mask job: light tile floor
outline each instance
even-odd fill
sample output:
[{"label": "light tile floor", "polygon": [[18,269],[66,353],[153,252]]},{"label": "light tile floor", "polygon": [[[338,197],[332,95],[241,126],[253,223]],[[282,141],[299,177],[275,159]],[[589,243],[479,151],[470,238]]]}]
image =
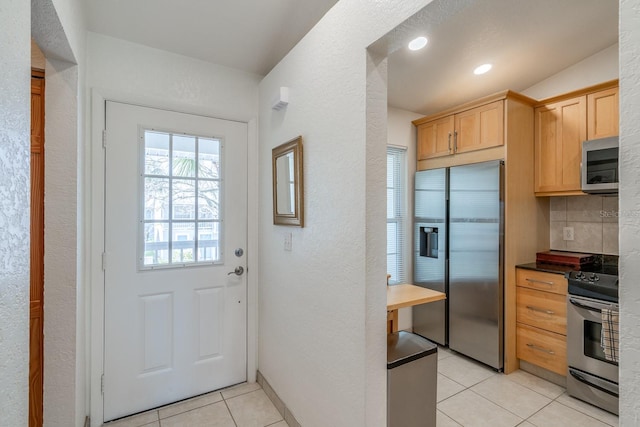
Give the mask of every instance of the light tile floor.
[{"label": "light tile floor", "polygon": [[[497,373],[485,366],[445,348],[440,348],[438,354],[437,427],[603,427],[618,426],[618,417],[567,395],[563,388],[523,371],[518,371],[509,375]],[[105,424],[106,427],[289,427],[258,383],[250,383],[237,386],[164,407],[128,418]]]},{"label": "light tile floor", "polygon": [[248,427],[289,427],[258,383],[247,383],[204,395],[130,417],[107,423],[102,426],[106,427]]},{"label": "light tile floor", "polygon": [[567,395],[565,389],[547,381],[523,371],[518,371],[508,375],[498,373],[479,363],[444,348],[439,348],[438,354],[437,427],[504,427],[601,427],[618,426],[618,417]]}]

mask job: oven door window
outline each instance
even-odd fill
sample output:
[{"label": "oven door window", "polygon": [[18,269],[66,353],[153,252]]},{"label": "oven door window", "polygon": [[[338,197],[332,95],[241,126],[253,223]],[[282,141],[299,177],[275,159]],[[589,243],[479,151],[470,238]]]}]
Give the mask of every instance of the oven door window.
[{"label": "oven door window", "polygon": [[618,363],[607,360],[601,345],[602,327],[602,323],[593,322],[588,320],[584,320],[584,328],[583,326],[584,335],[583,339],[584,345],[584,356],[602,361],[613,365],[618,366]]}]

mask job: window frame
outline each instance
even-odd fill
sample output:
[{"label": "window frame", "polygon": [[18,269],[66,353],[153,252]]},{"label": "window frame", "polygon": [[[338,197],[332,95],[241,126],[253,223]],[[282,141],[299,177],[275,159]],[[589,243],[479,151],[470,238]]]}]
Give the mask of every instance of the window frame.
[{"label": "window frame", "polygon": [[[408,219],[407,212],[407,148],[388,145],[387,148],[387,166],[389,163],[389,156],[393,156],[393,173],[392,171],[393,182],[391,188],[389,185],[390,172],[387,167],[387,185],[386,183],[387,194],[387,217],[386,221],[387,225],[387,273],[392,276],[389,280],[389,284],[405,283],[407,280],[407,275],[406,242],[409,237],[407,234],[407,223]],[[396,224],[395,239],[396,252],[389,252],[388,229],[389,224]],[[389,271],[388,261],[391,254],[396,257],[396,272]],[[389,217],[389,190],[393,190],[393,217]]]},{"label": "window frame", "polygon": [[[224,150],[225,142],[223,137],[177,131],[164,128],[150,127],[139,125],[138,176],[138,202],[137,257],[137,271],[143,271],[210,266],[224,264],[224,219],[225,193],[224,189],[225,159]],[[149,175],[145,173],[145,132],[165,133],[170,135],[169,151],[169,166],[168,175]],[[154,177],[165,178],[169,180],[169,192],[167,210],[167,219],[145,219],[145,181],[146,177]],[[168,262],[161,264],[145,264],[145,227],[146,223],[169,223],[167,244]],[[173,136],[183,136],[196,138],[195,154],[196,171],[193,177],[173,176]],[[173,213],[173,196],[171,183],[175,180],[186,180],[194,181],[195,215],[194,219],[175,219]],[[217,140],[219,145],[218,164],[218,178],[200,178],[197,171],[198,159],[198,139]],[[180,242],[172,236],[172,224],[194,224],[193,249],[194,261],[190,262],[180,261],[173,262],[173,242]],[[216,182],[218,186],[218,214],[217,219],[202,219],[199,215],[198,202],[199,182]],[[218,259],[198,261],[198,243],[200,239],[200,226],[203,222],[210,224],[215,228],[218,224],[218,234],[217,245]],[[208,249],[215,250],[216,246]]]}]

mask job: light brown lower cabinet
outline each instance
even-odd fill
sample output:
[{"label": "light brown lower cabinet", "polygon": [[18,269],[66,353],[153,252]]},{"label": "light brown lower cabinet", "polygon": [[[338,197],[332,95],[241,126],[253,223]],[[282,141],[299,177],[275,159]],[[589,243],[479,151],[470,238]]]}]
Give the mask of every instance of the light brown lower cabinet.
[{"label": "light brown lower cabinet", "polygon": [[566,343],[566,336],[547,331],[524,324],[518,323],[517,328],[517,357],[530,363],[541,367],[561,375],[565,376],[567,372]]},{"label": "light brown lower cabinet", "polygon": [[516,305],[518,322],[566,336],[567,310],[566,296],[533,290],[521,287],[517,289],[517,300]]},{"label": "light brown lower cabinet", "polygon": [[516,333],[516,357],[527,362],[563,376],[567,374],[566,341],[566,321],[567,317],[566,306],[567,282],[563,275],[539,271],[517,268],[516,273],[516,318],[517,322]]}]

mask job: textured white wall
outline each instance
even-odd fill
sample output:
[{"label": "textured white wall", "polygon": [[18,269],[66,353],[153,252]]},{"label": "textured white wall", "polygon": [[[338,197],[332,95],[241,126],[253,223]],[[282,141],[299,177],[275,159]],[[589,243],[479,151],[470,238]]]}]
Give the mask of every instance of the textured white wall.
[{"label": "textured white wall", "polygon": [[[260,299],[259,369],[299,422],[306,427],[323,426],[385,426],[386,379],[385,304],[385,201],[386,91],[382,82],[386,76],[386,61],[367,57],[365,48],[428,2],[418,0],[393,3],[341,0],[260,84]],[[272,225],[271,170],[271,149],[297,135],[302,135],[304,147],[305,227],[300,229]],[[270,109],[270,101],[280,86],[290,87],[289,107],[279,112]],[[283,251],[284,235],[291,232],[293,251]],[[375,102],[367,105],[367,82]],[[378,120],[367,129],[366,118]]]},{"label": "textured white wall", "polygon": [[617,79],[619,75],[618,58],[618,43],[589,57],[546,79],[523,91],[522,93],[535,99],[542,99],[558,95],[607,81]]},{"label": "textured white wall", "polygon": [[257,117],[258,84],[260,76],[155,49],[90,32],[88,36],[88,87],[98,89],[102,94],[110,99],[137,103],[148,106],[247,122]]},{"label": "textured white wall", "polygon": [[[50,2],[54,5],[55,10],[66,37],[67,44],[73,53],[78,64],[83,64],[84,55],[86,44],[86,30],[87,26],[86,19],[85,1],[81,0],[35,0],[35,3]],[[57,58],[62,59],[69,60],[69,58]]]},{"label": "textured white wall", "polygon": [[84,61],[86,24],[84,18],[84,2],[80,0],[37,0],[31,2],[31,34],[46,56],[45,135],[45,205],[44,337],[44,425],[82,426],[87,413],[88,397],[88,385],[86,351],[85,283],[83,279],[83,255],[84,237],[82,207],[83,200],[82,183],[83,129]]},{"label": "textured white wall", "polygon": [[[411,283],[413,275],[413,233],[412,229],[413,219],[413,200],[414,176],[416,169],[416,128],[411,122],[416,119],[423,117],[423,115],[400,109],[388,107],[387,135],[387,144],[393,146],[403,147],[407,149],[406,156],[406,173],[405,178],[406,182],[407,192],[405,200],[407,209],[406,238],[404,250],[405,256],[405,262],[406,282]],[[410,330],[412,326],[412,308],[399,309],[399,314],[398,327],[402,330]]]},{"label": "textured white wall", "polygon": [[52,60],[47,60],[46,73],[45,117],[45,190],[44,319],[45,348],[44,367],[44,415],[45,425],[70,425],[81,426],[86,414],[84,385],[76,382],[85,380],[84,372],[78,373],[78,368],[84,369],[84,348],[78,348],[78,341],[84,342],[83,309],[83,285],[77,272],[79,251],[78,242],[79,225],[77,212],[78,202],[78,148],[79,144],[78,67],[65,61]]},{"label": "textured white wall", "polygon": [[620,101],[621,105],[620,126],[620,208],[619,227],[621,276],[620,281],[621,322],[620,393],[620,426],[630,427],[640,425],[640,345],[640,288],[638,282],[640,275],[640,183],[638,177],[640,173],[640,122],[638,118],[640,111],[640,8],[637,0],[620,0]]},{"label": "textured white wall", "polygon": [[29,205],[30,87],[30,35],[29,28],[30,10],[29,3],[21,0],[2,1],[0,9],[0,26],[2,33],[0,40],[0,57],[2,61],[2,70],[0,74],[0,153],[0,361],[0,426],[24,426],[28,424],[28,386],[29,290]]}]

